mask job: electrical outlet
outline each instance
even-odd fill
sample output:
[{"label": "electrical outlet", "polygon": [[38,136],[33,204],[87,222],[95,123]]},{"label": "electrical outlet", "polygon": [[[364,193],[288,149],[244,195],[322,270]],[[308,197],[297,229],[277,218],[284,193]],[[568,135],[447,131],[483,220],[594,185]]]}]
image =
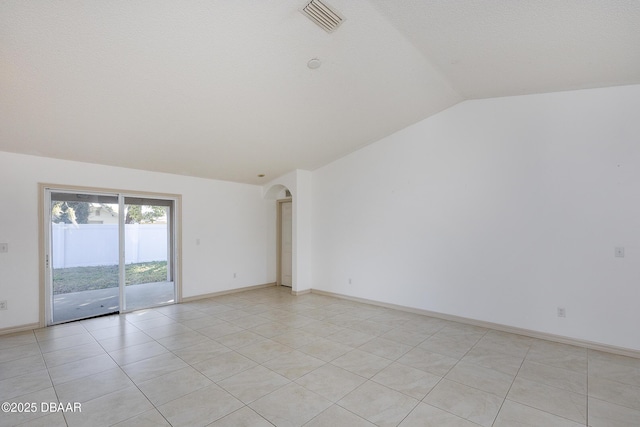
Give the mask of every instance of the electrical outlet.
[{"label": "electrical outlet", "polygon": [[561,318],[565,318],[566,316],[566,309],[563,307],[558,307],[557,310],[557,316]]},{"label": "electrical outlet", "polygon": [[6,310],[8,309],[7,302],[6,300],[2,300],[4,301],[0,301],[0,310]]},{"label": "electrical outlet", "polygon": [[352,284],[352,280],[350,277],[348,280],[348,284]]},{"label": "electrical outlet", "polygon": [[236,274],[234,271],[233,276],[234,279],[237,278],[237,272]]},{"label": "electrical outlet", "polygon": [[7,253],[8,251],[8,243],[0,243],[0,253]]},{"label": "electrical outlet", "polygon": [[615,247],[615,257],[617,257],[624,258],[625,254],[625,248],[623,247]]}]

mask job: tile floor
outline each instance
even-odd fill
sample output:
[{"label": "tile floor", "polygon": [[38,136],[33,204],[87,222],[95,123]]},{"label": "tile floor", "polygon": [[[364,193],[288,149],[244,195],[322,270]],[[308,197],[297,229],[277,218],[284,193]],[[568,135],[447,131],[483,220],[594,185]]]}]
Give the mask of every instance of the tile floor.
[{"label": "tile floor", "polygon": [[[272,287],[120,315],[99,318],[0,337],[0,402],[37,403],[36,413],[0,413],[0,426],[18,425],[43,426],[274,426],[541,426],[640,426],[640,360],[569,346],[315,294],[293,297],[284,289]],[[81,412],[41,412],[43,402],[81,402]]]}]

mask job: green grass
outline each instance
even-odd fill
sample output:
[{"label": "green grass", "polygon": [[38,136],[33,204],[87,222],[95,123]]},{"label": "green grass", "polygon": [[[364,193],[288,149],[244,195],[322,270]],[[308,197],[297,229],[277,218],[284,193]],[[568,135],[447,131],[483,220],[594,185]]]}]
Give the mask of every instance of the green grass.
[{"label": "green grass", "polygon": [[[79,267],[54,269],[53,276],[53,290],[54,294],[60,294],[90,290],[110,288],[118,286],[118,265],[109,265],[111,266]],[[167,261],[156,261],[150,262],[125,265],[125,277],[127,286],[131,285],[155,282],[162,282],[167,280]]]}]

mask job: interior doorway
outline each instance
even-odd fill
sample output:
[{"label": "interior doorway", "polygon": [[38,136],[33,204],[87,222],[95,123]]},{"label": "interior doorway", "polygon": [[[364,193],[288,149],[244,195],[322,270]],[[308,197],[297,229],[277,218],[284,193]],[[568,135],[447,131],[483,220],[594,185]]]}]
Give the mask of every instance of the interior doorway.
[{"label": "interior doorway", "polygon": [[134,195],[116,192],[104,192],[51,188],[45,186],[43,190],[44,210],[43,232],[44,254],[44,325],[50,325],[113,313],[120,313],[145,308],[174,303],[178,300],[177,261],[176,214],[178,198]]},{"label": "interior doorway", "polygon": [[293,243],[293,221],[292,200],[290,198],[286,199],[278,200],[278,246],[277,250],[278,256],[278,285],[292,287]]}]

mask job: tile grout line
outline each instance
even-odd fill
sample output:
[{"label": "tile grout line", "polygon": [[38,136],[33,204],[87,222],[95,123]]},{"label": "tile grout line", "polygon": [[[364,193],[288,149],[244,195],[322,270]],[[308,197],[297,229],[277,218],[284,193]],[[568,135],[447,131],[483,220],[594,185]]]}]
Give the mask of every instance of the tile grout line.
[{"label": "tile grout line", "polygon": [[[458,360],[441,378],[438,382],[432,389],[423,399],[422,401],[427,398],[427,397],[445,378],[464,358],[467,355],[475,348],[486,335],[490,331],[486,330],[482,335],[471,348],[464,353]],[[474,422],[442,408],[436,407],[452,415],[470,422],[474,424]],[[484,392],[485,391],[465,384],[463,384],[453,380],[447,379],[447,381],[455,382],[464,386],[476,389]],[[494,419],[494,423],[500,410],[499,409]],[[438,332],[444,329],[446,327],[442,327]],[[433,337],[437,332],[432,335]],[[440,354],[439,352],[435,354]],[[423,402],[427,404],[429,403]]]},{"label": "tile grout line", "polygon": [[[301,316],[310,320],[310,324],[314,322],[323,322],[330,326],[340,327],[340,321],[337,319],[348,319],[342,315],[348,312],[348,308],[329,303],[318,304],[310,302],[304,307],[301,305],[295,305],[288,301],[279,301],[274,298],[269,298],[267,293],[261,292],[259,296],[251,294],[252,298],[240,298],[224,300],[224,302],[232,305],[227,305],[232,311],[247,311],[246,316],[234,317],[234,320],[244,319],[247,316],[258,316],[276,324],[285,324],[294,321],[296,316]],[[363,323],[362,328],[355,324],[350,324],[341,328],[340,331],[350,331],[358,333],[371,335],[373,337],[355,347],[351,344],[344,344],[351,349],[346,354],[355,350],[366,351],[361,349],[366,344],[376,339],[382,339],[385,334],[395,331],[401,332],[401,328],[408,325],[410,329],[416,330],[420,328],[417,322],[414,326],[410,325],[411,320],[404,320],[403,323],[395,323],[393,322],[400,322],[400,319],[395,320],[385,319],[382,312],[373,314],[366,310],[358,313],[358,316],[352,316],[360,320],[358,322],[377,322],[371,319],[378,319],[383,326],[384,324],[385,333],[381,334],[373,334],[363,331],[368,330],[370,325]],[[422,399],[416,399],[417,403],[412,407],[402,419],[400,423],[404,421],[421,403],[427,404],[424,400],[430,395],[437,386],[441,384],[443,379],[461,384],[471,388],[487,392],[480,388],[469,386],[461,382],[451,379],[446,378],[453,370],[463,362],[464,358],[468,356],[474,349],[480,348],[484,348],[483,343],[497,347],[503,343],[499,340],[495,343],[490,338],[495,335],[489,335],[493,329],[486,329],[479,339],[460,357],[455,357],[456,360],[437,381],[433,387],[428,391]],[[491,425],[496,425],[498,417],[504,408],[508,396],[520,374],[523,371],[524,363],[528,361],[535,364],[540,364],[540,370],[544,366],[551,368],[573,372],[572,369],[561,368],[555,365],[528,359],[529,356],[533,357],[538,348],[536,347],[537,339],[532,339],[528,344],[527,349],[519,364],[519,366],[503,399],[501,404]],[[151,402],[138,385],[124,370],[115,360],[111,354],[107,352],[105,347],[108,343],[103,344],[102,341],[97,339],[94,335],[95,330],[99,330],[103,328],[93,329],[93,324],[87,326],[79,322],[82,327],[82,331],[88,334],[100,347],[116,365],[120,371],[136,388],[145,398],[157,412],[160,412],[156,406]],[[444,324],[426,337],[417,342],[413,341],[408,346],[406,342],[391,340],[397,344],[407,345],[410,349],[395,359],[391,358],[383,357],[388,362],[387,366],[377,372],[379,373],[396,363],[403,366],[411,367],[410,365],[406,365],[398,361],[406,354],[411,351],[418,348],[427,341],[434,338],[439,333],[446,329],[448,325]],[[149,336],[144,330],[139,330],[144,335],[149,337],[150,341],[162,347],[170,354],[183,361],[186,365],[195,370],[200,374],[207,378],[214,384],[232,396],[234,396],[221,386],[214,380],[195,368],[195,363],[190,363],[178,356],[179,350],[193,346],[191,345],[184,346],[179,344],[179,348],[170,349],[159,342],[159,339]],[[44,363],[44,369],[47,369],[47,374],[57,400],[60,401],[58,393],[58,388],[53,383],[50,371],[54,367],[49,367],[44,358],[45,353],[42,350],[42,345],[46,342],[51,340],[46,339],[40,340],[35,329],[30,331],[34,335],[39,351],[39,355]],[[543,376],[534,376],[530,381],[559,390],[568,390],[570,391],[574,389],[575,378],[568,378],[566,385],[569,389],[564,389],[565,383],[560,384],[553,382],[554,385],[548,385],[544,382],[546,375],[555,373],[550,369],[546,373],[542,371]],[[343,356],[339,356],[330,361],[322,360],[323,364],[300,376],[295,379],[290,379],[287,376],[288,383],[254,400],[254,402],[272,394],[293,383],[298,385],[306,389],[307,388],[296,382],[298,379],[317,370],[329,365],[334,366],[332,361]],[[298,351],[310,357],[316,357],[312,355],[299,350],[300,346],[294,347],[289,344],[285,344],[273,339],[291,331],[301,331],[306,332],[304,326],[299,328],[292,328],[286,332],[282,332],[270,337],[265,336],[259,333],[253,332],[265,339],[277,342],[287,348],[292,352]],[[586,349],[587,358],[586,363],[587,367],[586,374],[586,384],[587,388],[585,394],[587,400],[586,411],[586,425],[589,425],[589,412],[590,407],[589,402],[590,396],[589,387],[590,371],[591,367],[590,360],[590,356],[593,352],[589,349]],[[453,335],[446,337],[444,333],[441,337],[450,339],[452,342],[451,347],[434,347],[437,349],[454,351],[460,347],[464,351],[463,343],[472,340],[468,340],[462,335]],[[371,378],[364,377],[349,370],[346,371],[364,379],[364,382],[352,390],[348,392],[345,396],[361,387],[369,382],[375,384],[377,384],[388,389],[409,397],[414,398],[405,391],[397,390],[382,383],[379,383],[372,379],[378,374],[374,374]],[[271,372],[284,376],[276,371],[264,365],[272,360],[279,358],[282,355],[278,355],[262,363],[254,360],[250,357],[244,356],[236,350],[230,348],[219,342],[217,338],[206,336],[207,340],[221,345],[227,348],[231,352],[246,357],[251,360],[259,366],[267,369]],[[331,306],[335,306],[330,312],[334,314],[329,315],[322,320],[318,320],[312,317],[305,316],[306,311],[311,310],[318,310],[323,309],[328,311]],[[185,325],[179,320],[181,316],[173,312],[166,314],[162,311],[158,310],[153,310],[172,320],[176,324],[184,326],[187,330],[200,333],[198,330]],[[334,405],[362,419],[369,420],[331,400],[331,405],[309,420],[305,424],[316,418]],[[228,413],[213,421],[214,422],[240,410],[246,408],[252,411],[262,419],[266,421],[270,424],[273,424],[259,413],[252,409],[249,404],[239,401],[244,405],[235,411]],[[541,412],[559,417],[567,420],[571,419],[528,405],[517,402],[523,406],[534,409]],[[343,344],[340,341],[334,341],[330,338],[309,332],[313,337],[312,342],[319,341],[320,337],[339,344]],[[251,329],[261,325],[253,325],[250,329],[244,326],[240,326],[232,321],[225,322],[238,327],[242,331],[254,332]],[[265,311],[253,312],[257,309],[256,304],[263,304],[267,305],[271,308]],[[282,319],[278,318],[274,319],[271,312],[277,310],[282,311],[283,315]],[[217,316],[211,316],[216,319],[224,320],[224,314],[221,313]],[[422,349],[434,354],[449,357],[439,352],[434,352],[427,349]],[[558,364],[554,359],[542,358],[541,360]],[[459,415],[447,411],[443,411],[458,418],[465,419]],[[174,333],[173,335],[169,335],[160,339],[168,338],[174,336],[178,337],[181,333]],[[60,351],[74,348],[75,346],[71,346],[52,351]],[[127,325],[131,325],[138,329],[134,324],[124,318]],[[386,328],[390,322],[395,324],[388,331]],[[51,362],[63,359],[55,355]],[[429,330],[428,324],[424,323],[424,330]],[[122,421],[129,420],[141,414],[137,414]],[[626,382],[622,382],[615,380],[611,380],[616,383],[627,384]],[[108,336],[109,332],[105,331],[105,333],[98,336]],[[375,356],[382,357],[374,353],[368,351],[366,352]],[[151,356],[141,359],[140,361],[146,360],[155,356]],[[56,366],[62,366],[76,361],[68,362]],[[68,426],[66,415],[62,417]],[[247,319],[244,323],[249,325],[250,319]],[[43,338],[50,338],[47,334],[43,334]],[[205,311],[201,311],[204,315],[209,316]],[[290,315],[284,316],[286,310]],[[253,345],[254,344],[248,344],[240,348]],[[340,332],[335,330],[331,335]],[[90,374],[85,377],[89,377],[97,374]],[[557,372],[559,380],[561,372]],[[621,405],[628,409],[630,407],[626,405]],[[435,343],[433,344],[444,345],[444,343]],[[164,419],[167,420],[161,412],[160,414]],[[415,338],[421,338],[416,333]],[[335,319],[332,323],[327,320]],[[316,394],[313,390],[307,389],[311,392]],[[196,392],[197,389],[186,394]],[[160,332],[153,334],[159,336]],[[64,334],[60,339],[66,338]],[[212,359],[217,356],[214,356],[206,360]],[[536,373],[532,371],[528,376],[531,377],[531,373]],[[610,403],[607,399],[603,402]],[[120,334],[119,338],[126,334]],[[132,347],[132,345],[124,348],[124,349]],[[264,333],[269,334],[272,332],[265,332]],[[182,342],[187,342],[185,338]],[[167,343],[171,347],[175,346]],[[184,319],[185,322],[190,319]],[[78,347],[84,344],[78,344]],[[373,346],[371,351],[375,350]],[[513,364],[509,362],[510,367]],[[422,371],[429,373],[431,371]],[[67,339],[70,343],[72,340]],[[87,359],[83,357],[81,360]],[[111,394],[107,392],[105,395]],[[409,338],[409,335],[404,338]],[[66,381],[61,384],[66,384]],[[257,357],[261,360],[263,358]],[[526,377],[519,377],[524,379]],[[199,311],[199,309],[193,309]],[[67,336],[73,336],[73,334]],[[495,394],[490,392],[487,393]],[[478,366],[483,367],[483,365]],[[417,369],[421,371],[422,369]],[[486,369],[495,369],[489,368]]]},{"label": "tile grout line", "polygon": [[[60,402],[60,400],[56,389],[52,379],[49,371],[49,367],[47,365],[46,360],[44,360],[44,354],[42,353],[42,349],[40,345],[40,341],[38,339],[36,333],[35,335],[35,330],[32,330],[35,339],[37,344],[40,351],[40,356],[42,357],[45,369],[47,372],[47,376],[48,376],[51,383],[51,388],[52,388],[58,402]],[[64,411],[63,413],[63,420],[68,427],[68,423],[65,416]],[[36,419],[43,418],[47,414],[41,414],[41,416],[39,417],[33,418]],[[40,391],[42,390],[37,390]]]},{"label": "tile grout line", "polygon": [[[109,357],[116,365],[119,370],[128,378],[135,387],[144,397],[155,410],[166,420],[169,425],[171,424],[157,408],[149,399],[147,395],[140,389],[138,385],[127,373],[123,368],[104,347],[97,339],[98,343]],[[149,336],[128,320],[126,318],[126,314],[118,314],[118,316],[122,316],[125,322],[132,325],[141,332],[148,336]],[[126,421],[134,418],[144,413],[142,412],[120,421],[118,423]],[[124,390],[120,389],[103,395],[91,400],[94,400],[122,390]],[[154,338],[150,337],[152,339],[157,342]]]},{"label": "tile grout line", "polygon": [[[448,413],[458,418],[471,422],[473,422],[464,418],[447,410],[437,407],[428,403],[424,401],[435,389],[445,378],[448,373],[463,359],[465,355],[469,353],[482,338],[480,338],[463,356],[459,358],[457,362],[442,376],[438,375],[440,378],[427,394],[423,398],[419,400],[418,404],[405,416],[401,422],[409,416],[417,406],[421,403],[431,406]],[[421,341],[413,347],[414,349],[418,348],[423,349],[418,346],[427,341],[434,336],[439,332],[446,328],[444,325],[434,332],[428,337]],[[447,357],[452,357],[439,353],[426,350],[430,353],[441,355]],[[411,367],[411,366],[402,364],[402,362],[397,362],[403,365]],[[486,334],[486,331],[483,335],[483,338]],[[430,372],[429,373],[436,375]]]},{"label": "tile grout line", "polygon": [[[178,355],[174,351],[167,348],[167,350],[182,360],[191,368],[211,381],[215,385],[228,394],[233,397],[237,400],[242,403],[243,406],[232,412],[224,415],[217,419],[211,422],[215,422],[244,408],[251,410],[267,422],[273,425],[271,422],[255,411],[246,403],[234,395],[228,390],[221,385],[216,381],[210,378],[196,368],[190,363],[184,360]],[[231,352],[239,354],[257,364],[256,366],[261,366],[266,369],[270,369],[265,367],[260,363],[258,361],[254,360],[249,357],[237,352],[236,350],[226,346],[218,341],[214,338],[203,335],[208,339],[226,348]],[[288,383],[283,385],[261,397],[255,400],[260,399],[279,390],[287,385],[288,385],[294,382],[290,379]],[[250,331],[250,328],[245,328],[236,324],[232,322],[225,321],[224,319],[214,316],[228,323],[241,328],[243,332],[244,331]],[[235,375],[246,371],[253,368],[248,368],[234,374]],[[171,402],[183,398],[183,396],[177,398],[170,401]],[[151,404],[159,411],[164,418],[164,416],[155,405]],[[220,338],[234,333],[227,334],[216,338]],[[249,344],[239,348],[247,347],[254,344]],[[253,314],[250,314],[246,316],[242,316],[239,318],[251,316]],[[199,333],[197,330],[190,328],[191,330]],[[266,339],[270,339],[259,334],[257,334]],[[180,349],[187,348],[191,346],[187,346],[185,347],[181,347]],[[215,358],[215,356],[205,360],[209,360]],[[234,310],[243,310],[241,309],[231,308]],[[195,390],[191,392],[192,393],[199,390]],[[188,393],[184,396],[188,396],[190,393]],[[177,321],[178,323],[182,324],[181,322]],[[273,373],[275,371],[269,370]],[[169,403],[168,401],[164,404]],[[163,344],[157,343],[161,345]]]},{"label": "tile grout line", "polygon": [[589,368],[589,362],[591,349],[587,349],[586,364],[587,362],[586,379],[586,426],[589,426],[590,422],[589,421],[589,380],[590,375]]},{"label": "tile grout line", "polygon": [[501,411],[513,386],[524,363],[531,349],[531,345],[529,345],[520,365],[518,369],[518,370],[514,376],[510,386],[506,393],[502,403],[496,415],[492,424],[492,426],[496,424],[494,423],[496,422]]}]

